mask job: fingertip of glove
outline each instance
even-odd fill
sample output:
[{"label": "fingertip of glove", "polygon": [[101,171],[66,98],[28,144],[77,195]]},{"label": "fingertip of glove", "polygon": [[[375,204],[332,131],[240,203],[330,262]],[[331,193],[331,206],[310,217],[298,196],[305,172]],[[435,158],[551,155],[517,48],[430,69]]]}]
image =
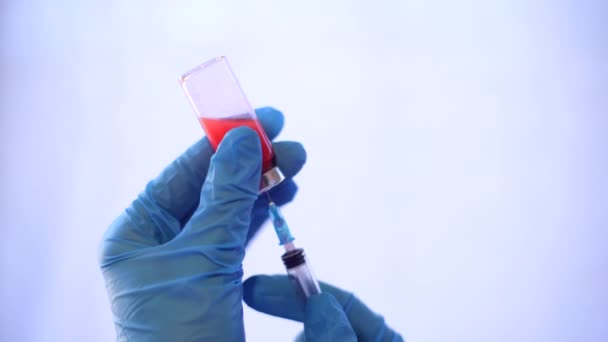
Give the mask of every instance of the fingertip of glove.
[{"label": "fingertip of glove", "polygon": [[257,145],[255,143],[259,146],[259,140],[256,132],[252,129],[246,126],[242,126],[229,130],[222,140],[218,149],[223,145],[228,145],[232,147],[244,145],[249,147]]},{"label": "fingertip of glove", "polygon": [[284,118],[283,113],[279,110],[273,107],[269,106],[264,106],[266,107],[262,107],[255,109],[256,115],[257,115],[259,119],[272,119],[272,120],[277,122],[278,123],[283,123]]},{"label": "fingertip of glove", "polygon": [[247,304],[253,301],[260,296],[264,296],[268,290],[279,290],[281,286],[276,286],[276,281],[275,277],[266,275],[256,275],[250,277],[243,282],[243,298]]},{"label": "fingertip of glove", "polygon": [[256,310],[271,315],[290,319],[302,322],[304,318],[304,303],[297,294],[294,287],[286,276],[280,275],[271,276],[263,275],[258,275],[247,279],[243,283],[243,299],[247,305]]},{"label": "fingertip of glove", "polygon": [[243,298],[249,306],[255,306],[257,301],[261,301],[270,297],[279,298],[285,298],[293,295],[294,289],[287,276],[281,275],[256,275],[249,278],[243,282]]},{"label": "fingertip of glove", "polygon": [[261,162],[261,144],[257,133],[249,127],[242,126],[230,130],[224,137],[219,145],[214,158],[222,159],[227,158],[231,160],[236,161],[240,164],[247,164],[251,165],[252,161]]},{"label": "fingertip of glove", "polygon": [[291,141],[284,141],[284,142],[273,143],[273,147],[277,164],[288,179],[294,176],[301,170],[307,159],[307,154],[302,144]]},{"label": "fingertip of glove", "polygon": [[243,300],[250,306],[252,306],[252,304],[254,296],[254,292],[256,287],[256,283],[257,279],[260,276],[252,276],[244,281],[243,284]]},{"label": "fingertip of glove", "polygon": [[225,135],[218,147],[216,152],[211,159],[209,171],[203,187],[203,192],[201,196],[212,189],[216,190],[211,192],[218,194],[219,189],[223,189],[224,201],[232,195],[237,195],[240,199],[245,191],[251,199],[257,198],[260,183],[262,155],[259,139],[257,133],[253,130],[247,127],[239,127],[231,130]]},{"label": "fingertip of glove", "polygon": [[277,205],[281,206],[290,202],[293,200],[298,191],[298,187],[296,183],[291,179],[287,179],[271,190],[270,194],[273,201]]},{"label": "fingertip of glove", "polygon": [[[254,309],[259,311],[266,312],[266,308],[269,303],[264,299],[267,295],[269,285],[266,278],[270,278],[268,276],[260,275],[258,276],[253,276],[247,279],[243,283],[243,301],[249,306]],[[272,285],[270,284],[270,288],[272,291]]]},{"label": "fingertip of glove", "polygon": [[282,112],[272,107],[263,107],[255,110],[256,114],[266,133],[271,140],[275,138],[279,133],[283,127],[284,123],[284,116]]}]

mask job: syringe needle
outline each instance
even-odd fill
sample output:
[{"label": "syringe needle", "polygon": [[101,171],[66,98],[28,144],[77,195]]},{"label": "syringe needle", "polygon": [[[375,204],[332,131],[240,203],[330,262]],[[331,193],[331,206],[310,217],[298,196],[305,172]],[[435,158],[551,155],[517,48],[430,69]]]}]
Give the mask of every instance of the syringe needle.
[{"label": "syringe needle", "polygon": [[302,248],[296,248],[293,243],[294,239],[285,220],[276,204],[271,201],[268,195],[270,201],[269,206],[269,215],[280,243],[279,244],[283,246],[286,252],[283,254],[282,259],[287,271],[291,278],[295,279],[298,288],[306,298],[321,292],[319,285],[314,276],[307,262]]},{"label": "syringe needle", "polygon": [[276,204],[271,201],[269,205],[269,216],[276,233],[279,240],[279,245],[284,245],[290,243],[294,240],[294,237],[292,236],[288,226]]}]

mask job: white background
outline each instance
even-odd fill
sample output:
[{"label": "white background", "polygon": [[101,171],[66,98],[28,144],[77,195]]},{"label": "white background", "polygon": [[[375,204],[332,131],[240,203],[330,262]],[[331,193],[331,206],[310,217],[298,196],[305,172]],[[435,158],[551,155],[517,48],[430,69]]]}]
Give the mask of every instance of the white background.
[{"label": "white background", "polygon": [[[61,1],[7,0],[0,2],[0,163],[0,258],[0,341],[109,341],[115,337],[111,314],[97,260],[97,246],[106,227],[161,169],[203,134],[176,79],[189,68],[218,55],[228,55],[254,107],[272,105],[284,111],[287,125],[279,139],[302,141],[308,152],[308,163],[297,179],[301,192],[284,211],[301,245],[305,246],[319,278],[354,292],[410,341],[608,341],[608,41],[608,7],[605,1],[172,1]],[[284,272],[273,232],[266,228],[249,249],[244,266],[247,274]],[[290,340],[302,326],[245,309],[246,331],[250,341]]]}]

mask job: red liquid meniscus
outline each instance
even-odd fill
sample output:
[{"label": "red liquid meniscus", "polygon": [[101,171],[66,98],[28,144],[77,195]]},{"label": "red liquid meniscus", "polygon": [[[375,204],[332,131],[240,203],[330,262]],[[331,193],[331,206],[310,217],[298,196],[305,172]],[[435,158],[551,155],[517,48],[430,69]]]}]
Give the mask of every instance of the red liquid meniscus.
[{"label": "red liquid meniscus", "polygon": [[273,159],[274,156],[272,146],[261,125],[257,119],[247,118],[223,118],[219,119],[215,118],[198,118],[201,124],[213,149],[216,150],[221,141],[227,132],[234,128],[244,126],[251,128],[257,133],[261,141],[262,157],[262,171],[265,172],[275,167]]}]

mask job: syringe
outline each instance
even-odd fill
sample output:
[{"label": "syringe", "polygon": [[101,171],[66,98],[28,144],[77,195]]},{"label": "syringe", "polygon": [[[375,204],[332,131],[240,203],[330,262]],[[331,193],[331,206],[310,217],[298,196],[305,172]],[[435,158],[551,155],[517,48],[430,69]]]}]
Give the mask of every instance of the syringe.
[{"label": "syringe", "polygon": [[321,293],[319,285],[309,265],[306,261],[304,250],[301,248],[296,248],[293,242],[295,240],[291,233],[287,224],[275,203],[268,197],[270,201],[269,206],[270,217],[276,233],[279,239],[279,244],[285,247],[285,252],[281,257],[290,278],[298,290],[307,298],[315,294]]}]

